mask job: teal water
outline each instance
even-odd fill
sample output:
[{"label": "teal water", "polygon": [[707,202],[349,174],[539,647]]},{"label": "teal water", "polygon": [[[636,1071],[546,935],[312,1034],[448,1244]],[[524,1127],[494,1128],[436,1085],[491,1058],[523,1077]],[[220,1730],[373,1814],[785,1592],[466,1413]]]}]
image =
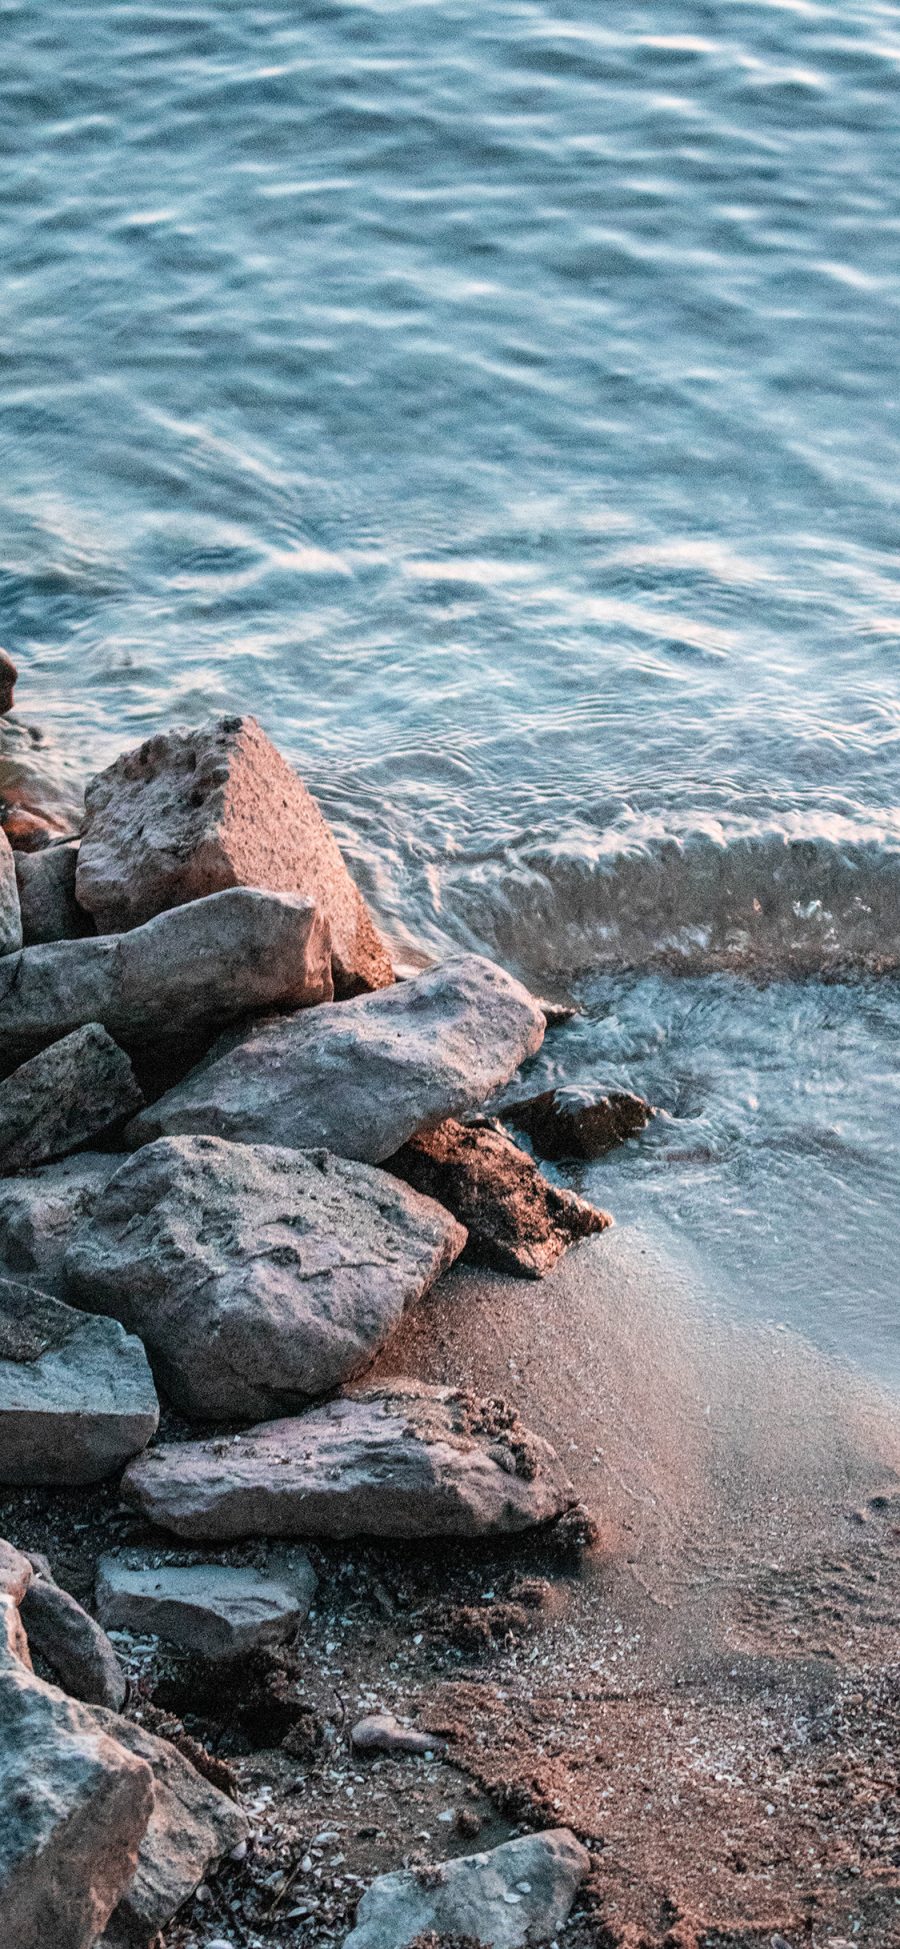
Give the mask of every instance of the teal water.
[{"label": "teal water", "polygon": [[619,1190],[710,1250],[737,1306],[767,1309],[899,1378],[896,1063],[900,945],[900,485],[897,384],[900,295],[900,14],[875,0],[542,5],[143,0],[0,0],[0,637],[24,668],[19,700],[89,769],[164,721],[253,708],[320,794],[385,925],[405,953],[471,942],[589,1007],[581,1025],[554,1041],[553,1066],[604,1083],[627,1079],[674,1106],[671,1120],[617,1166]]}]

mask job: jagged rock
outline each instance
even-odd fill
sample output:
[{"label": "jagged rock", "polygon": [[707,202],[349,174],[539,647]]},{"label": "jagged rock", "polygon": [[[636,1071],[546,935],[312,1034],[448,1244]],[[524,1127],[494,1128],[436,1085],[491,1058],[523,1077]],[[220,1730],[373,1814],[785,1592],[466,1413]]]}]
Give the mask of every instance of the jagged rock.
[{"label": "jagged rock", "polygon": [[240,1657],[262,1645],[280,1643],[292,1637],[309,1611],[318,1581],[306,1554],[296,1549],[280,1568],[275,1564],[267,1571],[209,1563],[181,1567],[167,1564],[133,1567],[122,1558],[104,1556],[98,1566],[96,1598],[99,1615],[111,1629],[127,1629],[140,1636],[155,1636],[208,1660],[225,1661]]},{"label": "jagged rock", "polygon": [[514,1533],[553,1519],[575,1503],[574,1491],[553,1448],[524,1428],[504,1404],[410,1381],[392,1380],[365,1392],[335,1400],[298,1418],[274,1421],[232,1438],[161,1446],[128,1467],[121,1493],[153,1521],[183,1537],[220,1539],[252,1536],[425,1538],[439,1536],[478,1536]]},{"label": "jagged rock", "polygon": [[65,1277],[70,1294],[81,1307],[110,1314],[143,1339],[164,1389],[182,1411],[202,1418],[257,1418],[305,1405],[367,1367],[396,1326],[406,1305],[420,1296],[462,1251],[466,1232],[439,1206],[373,1168],[327,1154],[230,1143],[210,1136],[163,1139],[136,1154],[105,1187],[65,1255]]},{"label": "jagged rock", "polygon": [[608,1215],[544,1178],[531,1157],[495,1126],[485,1123],[466,1126],[450,1118],[431,1131],[419,1134],[387,1161],[387,1168],[423,1193],[439,1201],[468,1229],[467,1258],[507,1271],[537,1278],[544,1276],[572,1242],[603,1231],[612,1223]]},{"label": "jagged rock", "polygon": [[134,1759],[150,1768],[154,1785],[153,1806],[140,1847],[135,1876],[114,1912],[95,1949],[148,1949],[159,1931],[194,1892],[214,1862],[246,1839],[249,1824],[240,1809],[196,1770],[172,1745],[128,1720],[114,1718],[110,1713],[94,1708],[92,1718]]},{"label": "jagged rock", "polygon": [[345,1940],[345,1949],[405,1949],[431,1930],[438,1936],[463,1937],[488,1949],[526,1949],[527,1945],[550,1941],[564,1926],[576,1894],[590,1867],[590,1855],[567,1828],[521,1836],[489,1851],[388,1875],[371,1884],[358,1906],[355,1928]]},{"label": "jagged rock", "polygon": [[75,895],[75,875],[78,852],[78,840],[70,840],[49,845],[36,852],[17,852],[14,857],[22,924],[22,938],[26,946],[84,937],[95,932],[92,920],[78,905]]},{"label": "jagged rock", "polygon": [[85,1152],[45,1166],[32,1173],[0,1180],[0,1272],[31,1279],[45,1291],[62,1293],[62,1267],[65,1250],[79,1225],[89,1213],[104,1186],[126,1158],[116,1154]]},{"label": "jagged rock", "polygon": [[78,832],[82,816],[82,792],[74,763],[40,728],[11,717],[0,718],[0,822],[15,850],[37,850],[62,837],[67,838]]},{"label": "jagged rock", "polygon": [[128,1058],[99,1023],[89,1023],[32,1057],[0,1083],[0,1172],[9,1173],[37,1165],[74,1150],[127,1117],[144,1101]]},{"label": "jagged rock", "polygon": [[631,1092],[613,1092],[598,1097],[583,1089],[568,1087],[548,1090],[536,1096],[503,1105],[501,1115],[527,1134],[537,1154],[550,1161],[572,1158],[595,1159],[645,1128],[655,1112],[645,1100]]},{"label": "jagged rock", "polygon": [[34,1289],[0,1277],[0,1482],[8,1484],[72,1485],[100,1480],[113,1473],[148,1443],[158,1424],[158,1405],[144,1348],[114,1320],[89,1317]]},{"label": "jagged rock", "polygon": [[15,858],[5,832],[0,827],[0,957],[17,952],[22,946],[23,935],[19,893],[17,885]]},{"label": "jagged rock", "polygon": [[4,649],[0,648],[0,714],[8,713],[13,707],[14,688],[18,677],[18,669],[10,656]]},{"label": "jagged rock", "polygon": [[340,1155],[377,1163],[390,1156],[418,1130],[478,1108],[540,1045],[544,1032],[543,1014],[522,986],[489,960],[467,954],[381,992],[264,1024],[215,1046],[205,1062],[131,1123],[129,1134],[136,1143],[183,1131],[207,1131],[233,1140],[284,1144],[302,1149],[323,1146]]},{"label": "jagged rock", "polygon": [[387,1754],[401,1754],[417,1756],[444,1750],[445,1741],[426,1732],[404,1727],[394,1715],[388,1712],[374,1712],[363,1717],[353,1727],[351,1733],[351,1745],[356,1752]]},{"label": "jagged rock", "polygon": [[309,896],[331,927],[335,991],[341,995],[387,986],[393,979],[390,961],[332,833],[306,788],[252,717],[230,717],[193,729],[177,729],[154,737],[124,756],[87,786],[84,836],[77,873],[78,900],[94,915],[103,932],[132,928],[164,910],[229,887],[248,886]]},{"label": "jagged rock", "polygon": [[21,1615],[32,1650],[44,1660],[68,1694],[85,1702],[105,1706],[118,1713],[126,1700],[127,1685],[125,1674],[114,1649],[102,1628],[67,1591],[60,1588],[51,1577],[42,1574],[33,1576],[21,1603]]},{"label": "jagged rock", "polygon": [[153,1774],[143,1758],[111,1737],[90,1711],[37,1678],[4,1648],[0,1656],[0,1905],[3,1941],[16,1949],[90,1949],[133,1878],[153,1805]]},{"label": "jagged rock", "polygon": [[327,926],[312,904],[299,896],[269,894],[241,887],[166,913],[129,933],[34,946],[0,959],[0,1042],[43,1044],[92,1021],[124,1041],[205,1030],[250,1012],[278,1006],[304,1007],[332,996]]},{"label": "jagged rock", "polygon": [[16,1605],[20,1605],[31,1582],[34,1572],[30,1557],[19,1551],[5,1539],[0,1539],[0,1594],[8,1595]]}]

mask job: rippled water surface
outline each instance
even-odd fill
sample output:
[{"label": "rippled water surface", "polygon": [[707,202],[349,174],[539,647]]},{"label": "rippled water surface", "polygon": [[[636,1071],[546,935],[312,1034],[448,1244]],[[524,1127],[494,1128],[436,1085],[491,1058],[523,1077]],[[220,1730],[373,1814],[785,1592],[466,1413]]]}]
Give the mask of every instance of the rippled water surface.
[{"label": "rippled water surface", "polygon": [[[720,1275],[754,1304],[781,1278],[793,1316],[884,1368],[893,1334],[897,998],[891,976],[836,988],[795,980],[900,961],[900,605],[897,345],[900,292],[900,15],[875,0],[533,5],[339,4],[0,0],[0,441],[0,636],[24,668],[19,698],[89,767],[165,720],[253,708],[318,790],[393,938],[408,947],[473,941],[562,991],[577,985],[590,1011],[551,1059],[604,1082],[622,1065],[612,1018],[658,1055],[629,1058],[635,1081],[668,1102],[676,1075],[702,1069],[706,1122],[689,1160],[662,1167],[669,1131],[621,1161],[620,1183],[705,1244],[728,1228]],[[720,971],[729,964],[793,977],[761,989]],[[681,981],[648,969],[661,955],[690,969]],[[843,1246],[822,1251],[838,1210]]]}]

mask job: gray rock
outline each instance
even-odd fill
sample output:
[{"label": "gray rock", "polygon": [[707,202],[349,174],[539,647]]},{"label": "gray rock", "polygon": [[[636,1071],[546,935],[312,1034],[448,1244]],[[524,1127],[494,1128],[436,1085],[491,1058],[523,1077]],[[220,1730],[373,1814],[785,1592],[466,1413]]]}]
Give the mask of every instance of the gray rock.
[{"label": "gray rock", "polygon": [[16,874],[15,857],[5,833],[0,827],[0,956],[12,954],[21,948],[23,939],[22,920]]},{"label": "gray rock", "polygon": [[365,1716],[354,1725],[351,1732],[351,1744],[356,1752],[421,1756],[430,1752],[439,1752],[444,1749],[445,1741],[426,1732],[404,1727],[392,1713],[376,1712]]},{"label": "gray rock", "polygon": [[131,1465],[122,1480],[122,1494],[154,1522],[184,1538],[222,1539],[253,1536],[418,1538],[510,1534],[550,1520],[575,1504],[575,1494],[552,1447],[523,1428],[511,1409],[455,1391],[394,1379],[362,1393],[338,1399],[298,1418],[268,1422],[234,1438],[159,1446]]},{"label": "gray rock", "polygon": [[50,845],[36,852],[15,854],[15,867],[22,921],[22,936],[25,945],[35,945],[92,935],[95,931],[92,920],[78,905],[75,895],[75,878],[79,841],[71,840]]},{"label": "gray rock", "polygon": [[153,1805],[153,1774],[144,1759],[112,1738],[91,1712],[28,1672],[17,1658],[4,1651],[0,1656],[0,1904],[3,1941],[16,1949],[90,1949],[132,1881]]},{"label": "gray rock", "polygon": [[274,895],[240,887],[164,914],[129,933],[29,947],[0,959],[0,1043],[42,1044],[92,1021],[125,1041],[200,1031],[255,1010],[281,1006],[299,1007],[330,998],[332,990],[327,925],[310,902],[296,895]]},{"label": "gray rock", "polygon": [[138,1143],[179,1132],[205,1131],[236,1140],[284,1144],[300,1148],[325,1147],[341,1155],[375,1163],[389,1157],[419,1129],[474,1110],[539,1047],[544,1033],[543,1014],[521,985],[487,959],[462,955],[382,992],[261,1025],[214,1048],[205,1062],[132,1122],[129,1134]]},{"label": "gray rock", "polygon": [[150,1768],[154,1785],[153,1806],[141,1844],[133,1880],[118,1905],[95,1949],[147,1949],[158,1933],[196,1889],[214,1862],[246,1838],[249,1822],[238,1807],[207,1780],[173,1746],[130,1721],[116,1719],[109,1713],[95,1709],[90,1716],[130,1757]]},{"label": "gray rock", "polygon": [[161,912],[226,888],[248,886],[305,895],[313,901],[331,928],[335,989],[340,995],[385,986],[393,980],[390,960],[331,831],[303,784],[252,717],[231,717],[191,729],[176,729],[150,739],[94,779],[87,788],[84,836],[77,872],[77,896],[105,932],[132,928]]},{"label": "gray rock", "polygon": [[72,1151],[130,1115],[144,1101],[128,1058],[99,1023],[88,1023],[27,1060],[0,1084],[0,1171],[10,1173],[38,1165]]},{"label": "gray rock", "polygon": [[61,1293],[62,1262],[71,1237],[92,1208],[104,1185],[125,1160],[121,1155],[87,1152],[47,1165],[34,1172],[0,1180],[0,1271],[35,1282],[45,1291]]},{"label": "gray rock", "polygon": [[144,1348],[114,1320],[89,1317],[34,1289],[0,1277],[0,1483],[9,1484],[71,1485],[100,1480],[112,1474],[147,1444],[158,1425],[158,1405]]},{"label": "gray rock", "polygon": [[564,1926],[576,1894],[591,1865],[588,1853],[570,1831],[563,1828],[519,1837],[488,1852],[460,1857],[432,1866],[386,1875],[372,1884],[359,1903],[354,1930],[345,1940],[344,1949],[403,1949],[428,1932],[467,1939],[491,1949],[527,1949],[527,1945],[550,1941]]},{"label": "gray rock", "polygon": [[12,659],[4,649],[0,648],[0,715],[11,711],[13,704],[14,690],[18,675],[17,667]]},{"label": "gray rock", "polygon": [[33,1577],[21,1603],[21,1615],[32,1651],[44,1659],[67,1694],[85,1702],[105,1706],[118,1713],[124,1704],[127,1691],[125,1674],[113,1647],[102,1628],[69,1593],[42,1575]]},{"label": "gray rock", "polygon": [[110,1628],[126,1629],[142,1636],[152,1635],[210,1660],[232,1660],[264,1644],[279,1643],[293,1636],[310,1609],[317,1581],[308,1557],[299,1549],[281,1572],[208,1563],[184,1567],[167,1565],[132,1567],[122,1558],[105,1556],[98,1565],[96,1598],[99,1615]]},{"label": "gray rock", "polygon": [[440,1206],[372,1168],[319,1152],[230,1144],[209,1136],[159,1140],[124,1164],[104,1189],[65,1256],[67,1291],[79,1306],[112,1315],[144,1340],[160,1382],[179,1409],[202,1418],[258,1418],[304,1406],[368,1365],[396,1326],[407,1303],[420,1296],[462,1250],[466,1233]]}]

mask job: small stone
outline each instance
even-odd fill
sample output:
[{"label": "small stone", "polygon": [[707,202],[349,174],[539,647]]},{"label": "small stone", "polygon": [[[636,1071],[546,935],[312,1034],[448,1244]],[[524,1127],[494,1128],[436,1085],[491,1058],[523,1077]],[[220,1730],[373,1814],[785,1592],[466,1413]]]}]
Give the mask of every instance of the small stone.
[{"label": "small stone", "polygon": [[72,1485],[103,1480],[146,1446],[158,1425],[159,1409],[144,1348],[114,1320],[89,1317],[34,1289],[0,1277],[0,1482],[12,1485]]},{"label": "small stone", "polygon": [[431,1932],[437,1937],[462,1937],[500,1949],[526,1949],[526,1945],[546,1941],[564,1926],[579,1886],[589,1870],[591,1858],[569,1830],[557,1829],[513,1839],[489,1852],[459,1857],[434,1866],[411,1869],[381,1877],[366,1891],[358,1907],[355,1927],[345,1942],[345,1949],[404,1949]]},{"label": "small stone", "polygon": [[8,1173],[27,1169],[71,1152],[132,1114],[143,1099],[128,1058],[99,1023],[89,1023],[38,1053],[0,1083],[0,1172]]},{"label": "small stone", "polygon": [[502,1111],[503,1118],[526,1132],[538,1156],[551,1161],[572,1158],[596,1159],[643,1130],[656,1113],[651,1105],[632,1092],[614,1092],[598,1096],[583,1088],[550,1089],[531,1098],[504,1104]]},{"label": "small stone", "polygon": [[365,1716],[356,1723],[351,1732],[351,1743],[354,1749],[361,1752],[396,1753],[419,1755],[443,1750],[446,1742],[427,1733],[404,1727],[392,1713],[376,1712]]},{"label": "small stone", "polygon": [[133,1567],[123,1560],[108,1555],[99,1560],[96,1596],[99,1615],[109,1627],[134,1631],[135,1635],[157,1637],[209,1660],[231,1660],[264,1645],[282,1642],[294,1635],[310,1608],[317,1580],[306,1555],[298,1550],[281,1574],[212,1563],[179,1567],[167,1565]]}]

